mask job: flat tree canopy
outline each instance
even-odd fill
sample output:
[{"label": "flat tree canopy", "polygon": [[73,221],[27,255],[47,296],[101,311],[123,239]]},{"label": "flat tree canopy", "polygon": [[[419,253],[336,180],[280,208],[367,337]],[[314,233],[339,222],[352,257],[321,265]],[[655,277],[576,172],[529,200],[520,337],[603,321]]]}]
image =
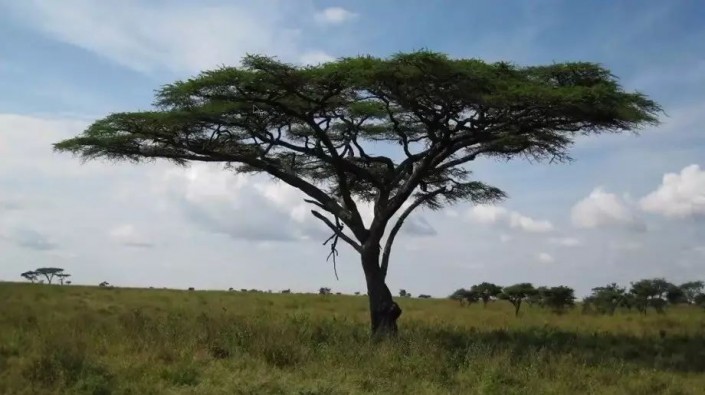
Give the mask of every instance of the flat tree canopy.
[{"label": "flat tree canopy", "polygon": [[[385,59],[368,56],[351,57],[320,65],[300,67],[263,56],[246,56],[239,67],[224,67],[164,86],[157,92],[154,111],[115,113],[95,122],[80,136],[55,144],[57,150],[76,154],[84,159],[101,158],[136,161],[162,158],[183,165],[191,161],[220,162],[230,171],[245,173],[265,173],[302,191],[315,209],[311,212],[331,229],[332,253],[341,239],[360,253],[368,289],[373,333],[395,333],[400,310],[385,283],[392,243],[405,218],[418,207],[438,209],[457,202],[494,202],[505,197],[503,191],[472,178],[467,163],[481,157],[513,158],[517,156],[537,160],[568,161],[568,149],[577,135],[633,131],[646,124],[656,124],[660,106],[641,93],[624,91],[609,71],[597,64],[580,62],[524,67],[502,62],[488,63],[475,59],[453,59],[435,52],[422,51],[398,54]],[[361,200],[374,204],[374,218],[370,224],[364,224],[357,205]]]}]

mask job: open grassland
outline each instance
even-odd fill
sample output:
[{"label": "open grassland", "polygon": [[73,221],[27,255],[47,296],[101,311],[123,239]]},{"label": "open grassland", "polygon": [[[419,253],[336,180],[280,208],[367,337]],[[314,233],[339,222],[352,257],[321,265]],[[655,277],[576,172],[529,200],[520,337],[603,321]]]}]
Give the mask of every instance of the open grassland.
[{"label": "open grassland", "polygon": [[705,310],[684,306],[671,309],[664,315],[623,312],[611,317],[582,315],[578,308],[561,317],[527,305],[520,318],[514,318],[512,305],[502,302],[464,307],[448,300],[402,299],[401,334],[395,341],[374,342],[369,339],[366,296],[309,295],[99,288],[0,283],[0,394],[474,394],[705,394]]}]

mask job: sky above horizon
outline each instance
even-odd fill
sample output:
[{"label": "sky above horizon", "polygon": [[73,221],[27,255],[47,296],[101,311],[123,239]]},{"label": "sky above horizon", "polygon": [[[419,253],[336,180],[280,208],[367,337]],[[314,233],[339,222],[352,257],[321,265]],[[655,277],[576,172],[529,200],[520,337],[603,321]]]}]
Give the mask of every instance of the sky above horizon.
[{"label": "sky above horizon", "polygon": [[572,150],[573,164],[550,164],[482,160],[470,166],[477,178],[505,190],[510,198],[495,206],[458,205],[439,212],[417,211],[403,230],[392,253],[388,281],[390,289],[444,296],[456,289],[485,281],[506,285],[519,282],[571,286],[582,296],[591,288],[613,282],[625,285],[642,278],[663,277],[675,283],[705,278],[705,10],[705,3],[693,1],[509,1],[499,5],[493,1],[226,1],[148,0],[102,1],[0,0],[0,281],[20,281],[19,273],[43,266],[59,266],[72,274],[74,283],[209,289],[245,288],[314,291],[323,286],[344,292],[365,291],[363,274],[355,251],[342,247],[336,280],[323,243],[328,235],[323,224],[310,216],[299,192],[269,180],[232,174],[210,165],[199,164],[183,169],[161,162],[145,165],[81,161],[52,151],[51,144],[82,132],[91,122],[110,113],[149,109],[157,87],[221,65],[236,65],[246,53],[268,54],[295,64],[311,64],[362,54],[386,57],[397,52],[428,49],[462,57],[529,65],[576,60],[598,62],[612,70],[626,89],[644,92],[663,106],[662,124],[635,135],[600,136],[578,140]]}]

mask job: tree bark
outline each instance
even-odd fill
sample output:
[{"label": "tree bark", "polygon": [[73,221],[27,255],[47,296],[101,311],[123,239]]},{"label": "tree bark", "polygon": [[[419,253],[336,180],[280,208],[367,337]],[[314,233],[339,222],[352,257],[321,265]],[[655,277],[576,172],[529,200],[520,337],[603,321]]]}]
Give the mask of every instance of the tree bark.
[{"label": "tree bark", "polygon": [[396,335],[398,331],[397,321],[402,312],[401,308],[394,301],[391,293],[385,281],[385,277],[379,265],[380,251],[379,245],[364,248],[361,255],[361,260],[366,279],[369,303],[371,323],[371,331],[373,337],[387,337]]},{"label": "tree bark", "polygon": [[515,306],[515,317],[519,315],[519,313],[521,305],[521,300],[519,300],[514,304]]}]

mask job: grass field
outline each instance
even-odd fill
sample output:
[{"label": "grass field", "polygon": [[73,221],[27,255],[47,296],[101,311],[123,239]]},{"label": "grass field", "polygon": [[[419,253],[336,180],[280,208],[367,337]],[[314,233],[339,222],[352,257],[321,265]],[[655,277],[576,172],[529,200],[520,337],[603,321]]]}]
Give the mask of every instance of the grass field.
[{"label": "grass field", "polygon": [[621,313],[612,317],[581,315],[578,308],[562,317],[527,307],[521,317],[515,319],[511,305],[504,302],[464,307],[447,300],[400,299],[403,312],[399,339],[381,343],[369,340],[367,302],[364,296],[274,294],[105,288],[0,283],[0,394],[474,394],[705,394],[705,310],[683,306],[669,310],[665,315]]}]

